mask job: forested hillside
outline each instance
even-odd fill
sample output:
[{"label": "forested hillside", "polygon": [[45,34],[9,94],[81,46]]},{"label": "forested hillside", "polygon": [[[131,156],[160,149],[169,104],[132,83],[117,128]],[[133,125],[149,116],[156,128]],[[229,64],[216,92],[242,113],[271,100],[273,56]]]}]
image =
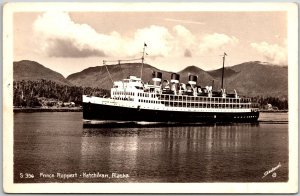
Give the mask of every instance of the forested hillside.
[{"label": "forested hillside", "polygon": [[13,105],[16,106],[30,107],[45,106],[58,106],[59,103],[63,103],[59,105],[61,106],[65,102],[73,102],[77,105],[81,105],[82,99],[82,94],[92,95],[99,96],[109,95],[109,91],[104,89],[87,87],[83,87],[73,86],[58,84],[55,82],[47,80],[27,81],[22,81],[14,81],[13,85],[14,89],[13,90],[14,94],[13,99]]}]

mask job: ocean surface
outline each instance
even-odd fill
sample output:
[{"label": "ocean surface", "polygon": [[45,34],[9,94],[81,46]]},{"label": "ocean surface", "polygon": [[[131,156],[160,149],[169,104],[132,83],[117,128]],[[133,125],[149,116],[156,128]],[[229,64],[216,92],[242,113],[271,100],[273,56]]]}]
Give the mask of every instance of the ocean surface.
[{"label": "ocean surface", "polygon": [[163,182],[283,182],[288,181],[288,123],[282,123],[288,119],[288,113],[260,113],[260,123],[254,124],[235,124],[167,127],[141,127],[137,128],[131,127],[107,128],[83,128],[82,112],[38,112],[34,113],[14,113],[14,183],[70,182]]}]

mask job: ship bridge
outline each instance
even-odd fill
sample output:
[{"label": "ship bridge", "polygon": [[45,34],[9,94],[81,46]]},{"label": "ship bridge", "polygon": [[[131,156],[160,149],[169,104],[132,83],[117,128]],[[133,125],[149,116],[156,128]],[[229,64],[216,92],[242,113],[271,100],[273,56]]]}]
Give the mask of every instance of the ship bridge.
[{"label": "ship bridge", "polygon": [[136,93],[143,92],[143,87],[144,85],[141,79],[135,76],[130,76],[130,77],[121,81],[115,81],[113,87],[112,89],[111,87],[111,98],[115,99],[126,100],[133,100]]}]

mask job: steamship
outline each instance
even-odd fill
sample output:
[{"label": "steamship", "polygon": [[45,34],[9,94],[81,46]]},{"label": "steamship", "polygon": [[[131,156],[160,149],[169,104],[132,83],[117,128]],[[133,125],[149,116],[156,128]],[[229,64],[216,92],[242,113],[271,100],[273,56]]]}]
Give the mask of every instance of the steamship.
[{"label": "steamship", "polygon": [[[191,123],[209,123],[238,122],[245,123],[257,122],[259,115],[258,109],[253,107],[250,99],[240,97],[234,89],[234,93],[228,93],[222,88],[218,91],[214,91],[210,85],[203,88],[197,85],[197,81],[198,77],[194,75],[189,75],[189,82],[186,84],[180,82],[180,75],[172,72],[170,80],[163,80],[162,72],[153,72],[152,77],[152,82],[144,83],[141,78],[134,75],[120,81],[114,81],[110,97],[100,97],[87,95],[83,95],[83,118],[85,122],[89,122],[93,120],[123,122],[136,122]],[[223,71],[224,67],[225,53],[224,52],[223,63]],[[142,60],[142,67],[143,65],[144,54]],[[222,76],[222,87],[223,85],[223,74]]]}]

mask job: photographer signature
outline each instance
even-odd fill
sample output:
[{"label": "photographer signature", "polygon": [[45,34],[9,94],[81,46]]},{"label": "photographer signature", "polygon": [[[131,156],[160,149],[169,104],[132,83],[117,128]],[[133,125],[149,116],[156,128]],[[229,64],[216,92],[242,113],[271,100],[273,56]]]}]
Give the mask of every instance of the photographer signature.
[{"label": "photographer signature", "polygon": [[272,177],[276,177],[276,172],[275,171],[281,167],[280,161],[279,164],[275,167],[272,168],[272,169],[265,172],[264,171],[264,176],[261,178],[263,178],[270,174],[270,173],[274,173],[272,175]]}]

